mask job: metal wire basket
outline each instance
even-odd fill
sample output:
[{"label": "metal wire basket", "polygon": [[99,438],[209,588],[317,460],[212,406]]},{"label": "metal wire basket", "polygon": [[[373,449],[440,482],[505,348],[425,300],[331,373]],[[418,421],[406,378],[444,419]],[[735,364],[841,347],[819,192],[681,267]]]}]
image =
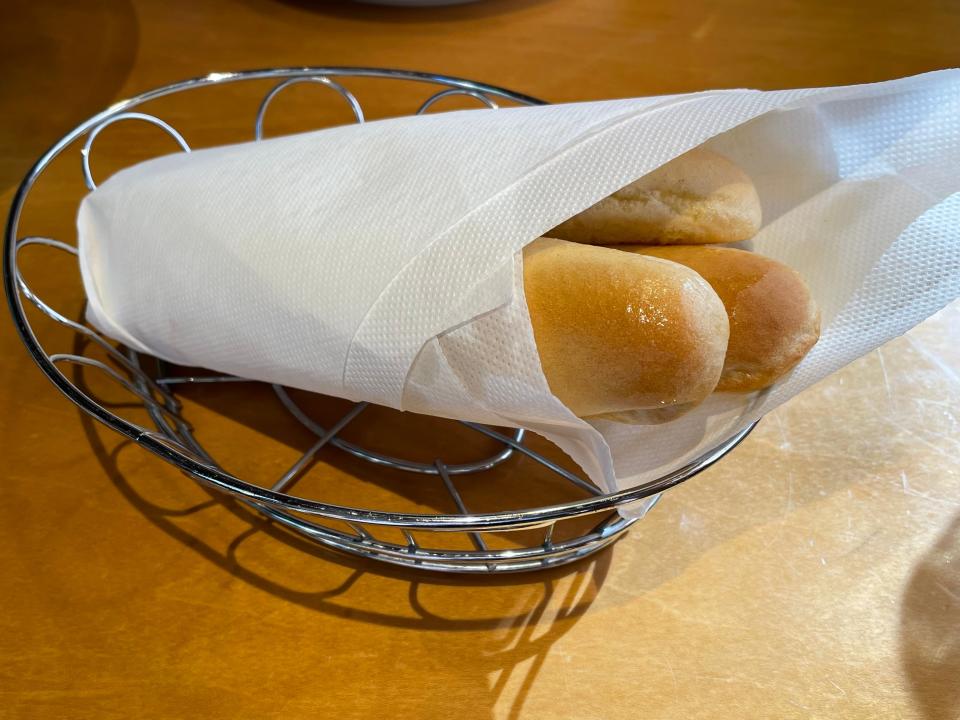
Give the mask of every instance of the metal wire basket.
[{"label": "metal wire basket", "polygon": [[[642,500],[655,501],[661,492],[696,475],[731,450],[754,428],[751,424],[679,470],[629,490],[606,494],[557,462],[527,446],[523,429],[505,431],[465,421],[462,425],[497,442],[498,452],[471,462],[447,463],[441,457],[430,463],[396,457],[344,439],[339,433],[362,413],[367,403],[357,403],[328,427],[319,425],[284,387],[272,386],[277,402],[317,437],[313,445],[280,477],[268,487],[230,475],[198,441],[194,429],[183,414],[177,391],[193,383],[216,383],[230,393],[243,378],[178,373],[156,360],[115,345],[86,325],[62,315],[31,290],[18,267],[18,253],[30,245],[77,255],[75,246],[47,237],[19,237],[20,218],[30,193],[53,160],[82,141],[81,170],[88,190],[96,187],[89,163],[94,141],[105,127],[122,120],[140,120],[164,129],[187,153],[191,150],[184,137],[168,122],[135,109],[158,98],[226,84],[277,81],[262,99],[255,116],[253,138],[262,138],[266,111],[278,94],[294,83],[320,83],[344,98],[357,122],[364,122],[364,112],[356,96],[342,84],[354,78],[374,78],[426,87],[433,92],[416,109],[418,115],[449,96],[466,96],[495,110],[500,104],[533,105],[542,101],[495,86],[446,76],[375,68],[307,67],[217,73],[161,87],[121,102],[88,119],[53,145],[28,172],[14,199],[6,228],[3,272],[6,292],[17,329],[37,365],[66,397],[96,419],[176,467],[205,487],[226,493],[287,528],[329,548],[398,565],[438,571],[478,573],[531,570],[566,564],[600,550],[622,535],[637,518],[623,515],[618,510]],[[448,493],[457,513],[385,511],[351,507],[289,493],[322,451],[348,454],[376,466],[434,478],[438,490]],[[536,463],[549,470],[557,485],[572,484],[584,497],[546,505],[480,513],[469,512],[453,478],[485,472],[506,462]],[[149,416],[153,428],[124,418],[98,400],[80,383],[64,374],[64,365],[97,370],[126,391]],[[24,299],[84,342],[56,353],[41,346],[25,312]],[[554,531],[561,523],[589,517],[589,529],[561,539]],[[444,547],[440,535],[460,534],[467,549]],[[493,537],[536,538],[494,548]],[[77,349],[79,345],[99,351],[103,360]],[[403,541],[384,538],[387,527]]]}]

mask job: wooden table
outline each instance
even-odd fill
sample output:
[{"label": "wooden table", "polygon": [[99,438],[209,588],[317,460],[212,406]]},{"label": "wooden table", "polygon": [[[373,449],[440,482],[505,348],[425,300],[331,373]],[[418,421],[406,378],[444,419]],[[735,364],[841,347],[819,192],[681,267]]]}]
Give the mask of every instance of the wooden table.
[{"label": "wooden table", "polygon": [[[4,467],[0,496],[0,717],[129,717],[694,718],[705,717],[956,718],[960,712],[960,306],[956,305],[808,391],[769,416],[733,456],[668,495],[625,539],[592,560],[547,573],[488,580],[461,580],[383,570],[375,564],[331,558],[218,504],[185,477],[79,414],[38,373],[7,322],[0,324],[0,434]],[[875,81],[956,64],[960,8],[940,2],[879,2],[499,0],[436,10],[383,9],[309,0],[89,0],[85,3],[17,0],[5,8],[0,95],[0,184],[5,208],[31,159],[75,123],[119,98],[164,83],[214,70],[301,64],[397,66],[474,77],[557,102],[738,86],[768,88]],[[277,431],[199,398],[189,406],[235,455],[279,439],[282,450],[247,462],[246,471],[276,472],[304,449],[307,435]],[[74,157],[26,220],[29,231],[73,238],[71,193],[81,190]],[[75,317],[81,308],[73,266],[24,260],[38,292]],[[114,151],[97,172],[170,148],[160,136],[126,144],[118,127]],[[286,115],[308,124],[328,119],[307,91],[292,94]],[[249,129],[252,115],[238,112],[209,126],[209,136]],[[351,469],[332,460],[321,467],[335,480]]]}]

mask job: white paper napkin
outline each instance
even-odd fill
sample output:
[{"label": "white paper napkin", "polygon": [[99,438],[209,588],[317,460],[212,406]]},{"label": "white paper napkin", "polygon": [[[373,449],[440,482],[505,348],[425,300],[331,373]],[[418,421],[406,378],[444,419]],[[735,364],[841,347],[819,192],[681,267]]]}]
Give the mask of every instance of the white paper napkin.
[{"label": "white paper napkin", "polygon": [[[245,377],[441,416],[530,428],[558,444],[605,490],[628,487],[678,467],[816,381],[921,321],[960,294],[960,78],[960,71],[948,70],[874,85],[767,92],[736,90],[555,106],[469,111],[387,120],[159,158],[119,172],[83,200],[78,218],[81,265],[91,324],[131,347],[180,364],[202,366]],[[567,218],[689,149],[704,142],[742,165],[758,185],[765,223],[753,249],[791,265],[805,277],[823,311],[822,339],[790,377],[762,396],[716,395],[693,412],[670,423],[645,427],[579,420],[551,395],[540,366],[523,296],[521,248]]]}]

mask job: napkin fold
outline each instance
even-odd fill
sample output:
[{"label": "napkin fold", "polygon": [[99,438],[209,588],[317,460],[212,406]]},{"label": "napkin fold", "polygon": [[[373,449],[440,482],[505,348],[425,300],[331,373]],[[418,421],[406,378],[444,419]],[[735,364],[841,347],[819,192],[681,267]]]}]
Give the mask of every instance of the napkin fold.
[{"label": "napkin fold", "polygon": [[[91,325],[131,347],[173,362],[433,415],[532,429],[558,444],[605,491],[629,487],[675,469],[823,377],[913,326],[960,294],[960,71],[948,70],[871,85],[777,91],[734,90],[563,105],[468,111],[392,119],[162,157],[120,171],[83,199],[78,216],[80,262]],[[760,395],[717,394],[691,413],[668,423],[643,426],[578,419],[550,393],[540,365],[523,294],[521,248],[572,215],[693,147],[705,144],[739,163],[755,180],[764,210],[764,227],[752,242],[753,250],[787,263],[803,274],[823,312],[822,339],[787,379]]]}]

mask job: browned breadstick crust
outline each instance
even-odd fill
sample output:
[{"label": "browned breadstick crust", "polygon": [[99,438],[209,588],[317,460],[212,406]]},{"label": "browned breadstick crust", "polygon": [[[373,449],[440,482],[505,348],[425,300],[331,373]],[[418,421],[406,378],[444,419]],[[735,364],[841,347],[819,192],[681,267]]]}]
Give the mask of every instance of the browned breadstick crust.
[{"label": "browned breadstick crust", "polygon": [[698,247],[650,247],[624,246],[620,249],[648,257],[655,257],[679,263],[697,272],[712,286],[724,304],[729,318],[730,332],[724,368],[717,387],[718,391],[746,392],[759,390],[770,386],[794,368],[819,339],[820,314],[802,277],[790,267],[758,254],[730,248]]},{"label": "browned breadstick crust", "polygon": [[699,403],[713,391],[722,371],[729,331],[727,315],[718,296],[703,278],[682,265],[643,255],[626,255],[614,249],[577,244],[543,237],[524,249],[524,290],[541,363],[552,392],[573,412],[582,417],[641,409],[650,409]]},{"label": "browned breadstick crust", "polygon": [[754,184],[741,168],[724,156],[703,148],[695,148],[621,189],[548,232],[548,236],[584,243],[603,245],[626,244],[703,244],[739,242],[755,235],[761,224],[761,206]]}]

